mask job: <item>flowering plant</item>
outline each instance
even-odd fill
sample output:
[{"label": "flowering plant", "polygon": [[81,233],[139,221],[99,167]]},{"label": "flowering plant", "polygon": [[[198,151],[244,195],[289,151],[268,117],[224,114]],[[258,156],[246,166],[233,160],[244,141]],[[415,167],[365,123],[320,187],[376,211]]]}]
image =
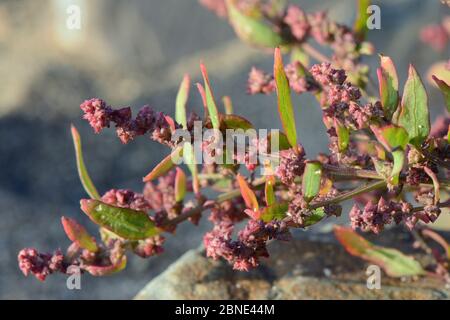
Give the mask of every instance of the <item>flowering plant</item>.
[{"label": "flowering plant", "polygon": [[[142,192],[114,189],[100,195],[89,176],[83,159],[80,137],[75,127],[71,128],[80,179],[89,197],[80,201],[81,209],[100,229],[101,241],[91,236],[84,227],[71,218],[62,217],[62,226],[72,243],[66,252],[43,253],[31,248],[22,249],[18,255],[19,266],[25,275],[34,274],[40,281],[56,271],[68,274],[81,271],[97,276],[112,274],[125,268],[128,252],[145,258],[162,253],[165,234],[173,234],[178,225],[186,221],[196,224],[205,214],[213,224],[212,230],[203,236],[206,255],[214,259],[224,258],[237,270],[248,270],[259,265],[261,258],[268,257],[267,244],[270,240],[290,241],[292,228],[307,228],[328,218],[340,216],[342,211],[341,203],[352,198],[355,203],[349,214],[352,228],[380,234],[387,225],[403,224],[425,245],[428,238],[444,246],[446,255],[434,250],[436,263],[427,270],[412,258],[396,250],[372,245],[350,228],[335,227],[336,236],[349,252],[380,265],[390,275],[395,277],[421,275],[431,272],[449,281],[448,255],[450,248],[444,239],[425,225],[436,221],[442,209],[450,206],[448,198],[450,160],[448,115],[443,116],[431,127],[426,89],[416,69],[411,65],[405,85],[401,91],[394,61],[388,56],[380,55],[380,65],[377,70],[378,86],[370,78],[370,70],[361,60],[362,55],[372,55],[376,49],[365,40],[368,0],[360,0],[357,20],[352,28],[339,24],[329,19],[325,12],[307,13],[295,5],[284,6],[280,0],[200,0],[203,4],[222,17],[227,18],[239,37],[245,42],[274,52],[274,69],[272,74],[256,68],[250,70],[247,89],[249,94],[276,94],[283,132],[274,131],[266,135],[254,136],[241,149],[217,143],[226,140],[230,129],[238,136],[254,128],[249,120],[234,114],[231,98],[223,97],[224,111],[220,111],[209,80],[206,66],[200,65],[204,84],[196,84],[204,105],[204,116],[186,112],[191,85],[189,76],[184,76],[176,100],[175,119],[144,105],[134,118],[130,107],[115,109],[101,99],[90,99],[80,105],[84,117],[97,134],[113,124],[122,143],[126,144],[143,135],[168,147],[171,151],[143,180],[145,184]],[[321,108],[324,126],[329,138],[329,152],[309,160],[297,135],[291,91],[297,94],[314,94]],[[434,81],[443,94],[446,107],[450,112],[450,88],[448,78],[433,74]],[[329,48],[333,54],[329,58],[318,49],[317,45]],[[246,224],[233,239],[233,233],[237,224],[243,220]],[[282,55],[291,52],[291,63],[284,64]],[[203,191],[207,188],[219,194],[214,197]],[[186,164],[190,177],[182,170],[181,161]],[[199,161],[199,156],[210,161]]]}]

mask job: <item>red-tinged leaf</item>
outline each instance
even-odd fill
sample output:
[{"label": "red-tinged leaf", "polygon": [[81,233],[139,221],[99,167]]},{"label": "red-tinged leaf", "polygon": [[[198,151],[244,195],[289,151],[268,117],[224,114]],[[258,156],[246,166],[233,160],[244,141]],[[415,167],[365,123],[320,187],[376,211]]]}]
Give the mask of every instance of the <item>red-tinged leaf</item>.
[{"label": "red-tinged leaf", "polygon": [[416,146],[420,146],[428,136],[430,131],[430,119],[428,105],[428,99],[426,91],[421,79],[414,67],[410,65],[408,78],[405,85],[400,110],[396,119],[398,124],[408,131],[410,143]]},{"label": "red-tinged leaf", "polygon": [[338,148],[339,152],[344,152],[348,147],[348,146],[350,139],[350,134],[348,128],[344,125],[336,118],[334,118],[334,122],[335,128],[338,138]]},{"label": "red-tinged leaf", "polygon": [[220,121],[222,125],[221,127],[223,127],[226,129],[241,129],[245,130],[252,129],[254,128],[251,122],[244,118],[240,116],[236,115],[231,115],[221,114],[220,117]]},{"label": "red-tinged leaf", "polygon": [[357,15],[354,25],[354,29],[355,33],[358,37],[358,39],[363,40],[364,40],[368,31],[367,22],[367,21],[369,17],[368,10],[367,10],[370,5],[371,0],[357,0],[358,4]]},{"label": "red-tinged leaf", "polygon": [[295,117],[294,113],[291,99],[289,83],[285,73],[281,52],[280,48],[276,48],[274,56],[274,73],[277,91],[278,103],[278,109],[282,124],[287,137],[289,142],[292,147],[297,147],[297,135],[295,121]]},{"label": "red-tinged leaf", "polygon": [[145,239],[158,234],[160,231],[155,225],[146,212],[123,208],[115,207],[104,203],[100,201],[90,199],[92,200],[81,200],[80,203],[82,211],[94,222],[125,239],[132,240],[138,240]]},{"label": "red-tinged leaf", "polygon": [[176,108],[175,117],[176,121],[180,124],[186,129],[187,123],[186,109],[186,105],[188,100],[190,87],[190,78],[188,74],[186,74],[183,79],[180,85],[176,100]]},{"label": "red-tinged leaf", "polygon": [[378,141],[390,152],[391,152],[397,149],[405,149],[409,139],[408,132],[404,128],[394,125],[387,125],[383,127],[371,126],[371,128],[375,135]]},{"label": "red-tinged leaf", "polygon": [[377,69],[377,72],[379,84],[380,97],[384,112],[386,118],[390,120],[397,109],[399,100],[399,96],[398,92],[399,86],[399,82],[397,72],[394,63],[391,58],[386,56],[380,55],[381,63],[381,67]]},{"label": "red-tinged leaf", "polygon": [[248,184],[244,177],[239,174],[237,176],[237,180],[240,188],[241,194],[247,207],[248,208],[255,211],[258,211],[259,207],[255,193],[253,191]]},{"label": "red-tinged leaf", "polygon": [[433,75],[432,78],[435,82],[441,91],[444,97],[446,105],[447,111],[450,112],[450,86],[444,81],[440,79]]},{"label": "red-tinged leaf", "polygon": [[205,119],[210,116],[209,115],[207,104],[206,92],[205,91],[204,87],[199,83],[196,84],[196,85],[202,99],[202,101],[204,109],[204,117]]},{"label": "red-tinged leaf", "polygon": [[334,232],[337,239],[351,255],[358,256],[362,256],[366,251],[372,247],[371,243],[360,236],[354,231],[352,229],[345,227],[336,225],[334,228]]},{"label": "red-tinged leaf", "polygon": [[88,233],[84,227],[79,224],[73,219],[62,216],[61,220],[64,230],[69,239],[80,247],[87,250],[91,252],[98,252],[98,247],[94,238],[90,235]]},{"label": "red-tinged leaf", "polygon": [[269,222],[275,220],[281,220],[286,217],[286,215],[288,210],[288,206],[289,206],[287,202],[282,202],[280,203],[276,203],[270,206],[264,208],[260,210],[260,219],[264,221],[265,222]]},{"label": "red-tinged leaf", "polygon": [[275,204],[276,200],[275,191],[274,193],[275,177],[273,176],[266,176],[265,191],[265,201],[267,206],[271,206],[271,205]]},{"label": "red-tinged leaf", "polygon": [[261,214],[260,210],[256,210],[246,209],[243,211],[253,220],[259,220],[261,218]]},{"label": "red-tinged leaf", "polygon": [[252,45],[274,48],[285,43],[284,39],[276,32],[274,31],[272,27],[264,23],[261,16],[259,17],[255,17],[247,15],[240,11],[236,4],[236,0],[226,0],[226,4],[230,23],[233,27],[238,37],[242,40]]},{"label": "red-tinged leaf", "polygon": [[361,258],[367,261],[379,265],[390,277],[398,277],[422,275],[426,273],[420,264],[412,257],[407,256],[395,249],[382,247],[374,245],[360,236],[354,231],[352,229],[340,226],[335,226],[334,231],[335,235],[338,240],[350,254]]},{"label": "red-tinged leaf", "polygon": [[172,133],[173,132],[176,130],[175,120],[174,122],[173,118],[167,115],[164,116],[164,117],[167,123],[168,123]]},{"label": "red-tinged leaf", "polygon": [[204,80],[205,93],[206,97],[206,104],[209,114],[213,128],[218,130],[220,129],[220,125],[218,109],[216,104],[210,83],[208,75],[206,68],[204,64],[200,65],[202,75]]},{"label": "red-tinged leaf", "polygon": [[173,150],[172,153],[165,158],[147,175],[143,178],[143,182],[148,182],[158,178],[165,174],[175,167],[180,161],[183,156],[183,146],[179,146]]},{"label": "red-tinged leaf", "polygon": [[100,196],[89,175],[85,165],[83,157],[81,139],[79,134],[76,128],[72,124],[71,128],[71,132],[75,149],[77,166],[79,177],[84,188],[88,195],[93,199],[100,199]]},{"label": "red-tinged leaf", "polygon": [[233,106],[231,98],[228,96],[224,96],[222,100],[224,106],[225,112],[225,114],[229,115],[233,114]]},{"label": "red-tinged leaf", "polygon": [[437,176],[435,172],[434,172],[429,168],[425,166],[424,169],[425,172],[432,180],[434,188],[434,204],[438,204],[440,200],[440,184]]},{"label": "red-tinged leaf", "polygon": [[309,202],[316,197],[320,190],[321,184],[322,170],[322,166],[320,162],[308,162],[306,164],[302,182],[302,191],[305,201]]},{"label": "red-tinged leaf", "polygon": [[178,167],[176,168],[175,187],[175,201],[180,202],[184,200],[186,193],[186,176],[182,169]]},{"label": "red-tinged leaf", "polygon": [[123,270],[126,268],[127,259],[125,255],[124,255],[120,261],[115,264],[105,266],[87,265],[83,266],[83,269],[89,273],[93,276],[106,276],[114,274]]}]

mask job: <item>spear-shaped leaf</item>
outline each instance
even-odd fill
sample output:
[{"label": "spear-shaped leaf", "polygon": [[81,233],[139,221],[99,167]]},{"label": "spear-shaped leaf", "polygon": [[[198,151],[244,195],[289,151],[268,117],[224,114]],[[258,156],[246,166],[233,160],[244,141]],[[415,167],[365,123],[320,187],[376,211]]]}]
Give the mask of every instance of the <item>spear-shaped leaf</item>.
[{"label": "spear-shaped leaf", "polygon": [[334,123],[336,131],[338,138],[338,148],[339,152],[343,152],[347,149],[350,139],[350,134],[348,128],[344,125],[336,118],[334,118]]},{"label": "spear-shaped leaf", "polygon": [[430,130],[430,119],[428,107],[428,97],[420,77],[414,67],[410,65],[408,78],[406,82],[403,94],[400,111],[398,115],[398,124],[403,127],[408,131],[410,142],[416,146],[420,146],[424,140],[428,137]]},{"label": "spear-shaped leaf", "polygon": [[322,166],[320,162],[307,162],[305,168],[303,176],[302,187],[302,191],[305,201],[309,202],[319,193],[321,184],[322,170]]},{"label": "spear-shaped leaf", "polygon": [[367,21],[369,17],[367,10],[370,4],[370,0],[357,0],[358,4],[357,16],[354,25],[354,31],[361,41],[362,40],[364,39],[368,30],[367,25]]},{"label": "spear-shaped leaf", "polygon": [[91,220],[97,224],[125,239],[134,240],[138,240],[145,239],[158,234],[159,230],[154,223],[149,217],[147,213],[126,208],[115,207],[104,203],[100,201],[90,199],[92,200],[81,200],[80,202],[82,211],[88,215]]},{"label": "spear-shaped leaf", "polygon": [[399,86],[399,82],[397,72],[394,63],[390,57],[386,56],[380,55],[381,65],[377,70],[378,79],[379,83],[379,92],[381,101],[385,116],[390,120],[397,109],[399,98],[398,92]]},{"label": "spear-shaped leaf", "polygon": [[179,162],[181,159],[183,155],[183,146],[177,146],[172,152],[172,153],[165,158],[147,175],[143,178],[143,182],[148,182],[158,178],[165,174],[175,167]]},{"label": "spear-shaped leaf", "polygon": [[210,83],[208,75],[207,70],[204,64],[200,65],[202,75],[204,80],[204,87],[205,91],[206,103],[209,114],[213,128],[218,130],[219,128],[220,130],[220,124],[218,110],[214,97]]},{"label": "spear-shaped leaf", "polygon": [[405,149],[409,139],[408,133],[404,128],[393,125],[386,125],[388,126],[381,127],[371,126],[371,128],[378,140],[388,151],[392,153],[394,164],[389,178],[389,182],[393,185],[397,185],[399,181],[399,175],[403,167],[405,158]]},{"label": "spear-shaped leaf", "polygon": [[71,241],[76,243],[78,246],[91,252],[98,252],[98,247],[96,243],[94,238],[90,235],[88,233],[84,227],[77,223],[74,219],[69,218],[62,216],[61,220],[64,230],[66,234]]},{"label": "spear-shaped leaf", "polygon": [[71,128],[71,132],[74,144],[75,149],[77,166],[79,177],[85,190],[89,196],[93,199],[100,199],[100,196],[91,179],[86,168],[83,157],[81,139],[77,129],[72,124]]},{"label": "spear-shaped leaf", "polygon": [[266,176],[265,191],[265,197],[266,205],[269,206],[273,205],[276,201],[275,192],[274,193],[275,177],[273,176]]},{"label": "spear-shaped leaf", "polygon": [[186,110],[186,106],[189,95],[190,83],[190,79],[189,75],[186,74],[183,79],[180,85],[176,100],[176,109],[175,118],[177,122],[183,126],[183,128],[186,128],[187,124]]},{"label": "spear-shaped leaf", "polygon": [[444,81],[433,75],[432,77],[436,84],[437,84],[443,95],[445,100],[447,111],[450,112],[450,86]]},{"label": "spear-shaped leaf", "polygon": [[295,121],[295,117],[291,99],[289,83],[287,78],[285,72],[283,64],[281,51],[280,48],[276,48],[274,56],[274,72],[277,92],[278,102],[278,109],[282,124],[287,137],[289,142],[292,147],[297,147],[297,137]]},{"label": "spear-shaped leaf", "polygon": [[239,38],[248,43],[253,45],[273,48],[285,43],[284,39],[268,25],[263,22],[262,17],[255,17],[247,15],[240,11],[236,5],[236,0],[226,0],[226,4],[228,13],[229,20]]},{"label": "spear-shaped leaf", "polygon": [[244,177],[238,173],[237,177],[237,181],[239,185],[241,193],[242,196],[247,207],[248,208],[254,211],[258,211],[259,207],[257,199],[255,194],[248,184]]},{"label": "spear-shaped leaf", "polygon": [[175,188],[175,199],[178,203],[184,200],[186,193],[186,176],[182,169],[178,167],[176,169],[175,185],[174,190]]},{"label": "spear-shaped leaf", "polygon": [[372,263],[379,265],[389,276],[394,277],[415,276],[425,274],[425,270],[422,267],[419,262],[412,257],[407,256],[395,249],[377,246],[364,239],[355,232],[352,229],[336,225],[334,229],[335,235],[338,240],[350,254],[361,258]]}]

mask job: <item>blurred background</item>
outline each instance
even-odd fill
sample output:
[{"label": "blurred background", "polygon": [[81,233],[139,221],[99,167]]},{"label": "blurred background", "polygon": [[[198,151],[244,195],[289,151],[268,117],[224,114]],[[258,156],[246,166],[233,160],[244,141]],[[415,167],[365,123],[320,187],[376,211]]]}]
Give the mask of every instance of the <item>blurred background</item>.
[{"label": "blurred background", "polygon": [[[199,245],[204,231],[212,226],[205,218],[198,228],[187,223],[179,228],[176,237],[168,237],[164,255],[146,260],[132,257],[125,271],[111,277],[95,278],[88,275],[82,277],[82,289],[71,291],[66,288],[66,277],[61,275],[52,276],[44,283],[23,276],[17,266],[17,252],[26,245],[47,252],[70,245],[59,222],[62,215],[75,217],[95,234],[96,228],[79,210],[79,199],[86,196],[78,179],[69,129],[71,122],[76,125],[82,137],[85,157],[92,178],[101,192],[114,188],[129,188],[139,191],[142,187],[141,178],[167,153],[167,149],[144,138],[124,146],[115,136],[114,130],[107,130],[100,135],[94,135],[87,123],[81,120],[80,103],[89,98],[101,97],[114,107],[132,105],[134,111],[146,103],[173,116],[175,96],[183,74],[188,72],[195,82],[200,80],[198,63],[203,60],[208,68],[216,96],[231,95],[235,106],[235,112],[249,118],[259,128],[280,127],[274,96],[246,96],[246,76],[252,65],[271,70],[272,57],[240,43],[227,23],[199,5],[196,0],[0,0],[0,299],[79,299],[84,298],[107,299],[128,299],[184,252]],[[420,43],[418,32],[425,25],[439,22],[449,10],[437,0],[373,1],[381,7],[381,29],[369,32],[369,38],[380,52],[391,56],[396,63],[401,80],[405,80],[408,63],[412,61],[423,75],[432,63],[446,58]],[[296,111],[299,135],[309,157],[326,150],[327,140],[317,105],[311,97],[296,97],[294,101],[299,107]],[[354,0],[303,0],[295,2],[307,10],[328,9],[331,17],[340,22],[353,24]],[[73,3],[81,8],[81,30],[70,30],[66,28],[67,8]],[[433,118],[444,110],[438,90],[431,89],[431,106]],[[192,90],[188,108],[201,111],[201,101],[196,91]],[[367,61],[374,67],[379,61],[374,57]]]}]

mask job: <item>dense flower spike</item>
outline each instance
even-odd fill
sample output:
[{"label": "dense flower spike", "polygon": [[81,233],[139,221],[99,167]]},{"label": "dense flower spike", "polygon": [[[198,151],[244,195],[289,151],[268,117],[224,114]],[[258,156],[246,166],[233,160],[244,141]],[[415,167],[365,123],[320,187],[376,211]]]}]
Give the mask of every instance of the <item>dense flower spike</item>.
[{"label": "dense flower spike", "polygon": [[303,173],[305,166],[304,158],[305,154],[303,149],[300,145],[297,152],[293,149],[284,150],[280,152],[280,163],[276,171],[277,176],[283,183],[287,185],[291,185],[296,177],[300,177]]},{"label": "dense flower spike", "polygon": [[36,249],[32,248],[26,248],[19,251],[18,257],[19,267],[25,276],[32,274],[41,281],[44,281],[48,275],[57,272],[65,272],[64,259],[63,254],[59,250],[52,254],[46,253],[39,253]]},{"label": "dense flower spike", "polygon": [[[150,138],[160,143],[173,147],[177,143],[171,140],[172,136],[172,130],[165,114],[160,112],[156,112],[148,106],[142,107],[135,119],[132,119],[131,107],[127,107],[117,110],[112,109],[112,107],[106,105],[103,100],[95,98],[96,99],[86,100],[80,107],[84,113],[83,118],[87,120],[97,134],[106,127],[110,127],[110,122],[115,123],[117,134],[121,141],[125,144],[134,139],[135,137],[149,134]],[[181,125],[175,123],[176,128],[181,128]]]},{"label": "dense flower spike", "polygon": [[143,194],[139,194],[129,190],[120,189],[120,190],[113,189],[105,193],[102,197],[102,201],[108,204],[124,208],[130,208],[135,210],[146,211],[150,210],[152,207],[149,202],[145,199]]}]

